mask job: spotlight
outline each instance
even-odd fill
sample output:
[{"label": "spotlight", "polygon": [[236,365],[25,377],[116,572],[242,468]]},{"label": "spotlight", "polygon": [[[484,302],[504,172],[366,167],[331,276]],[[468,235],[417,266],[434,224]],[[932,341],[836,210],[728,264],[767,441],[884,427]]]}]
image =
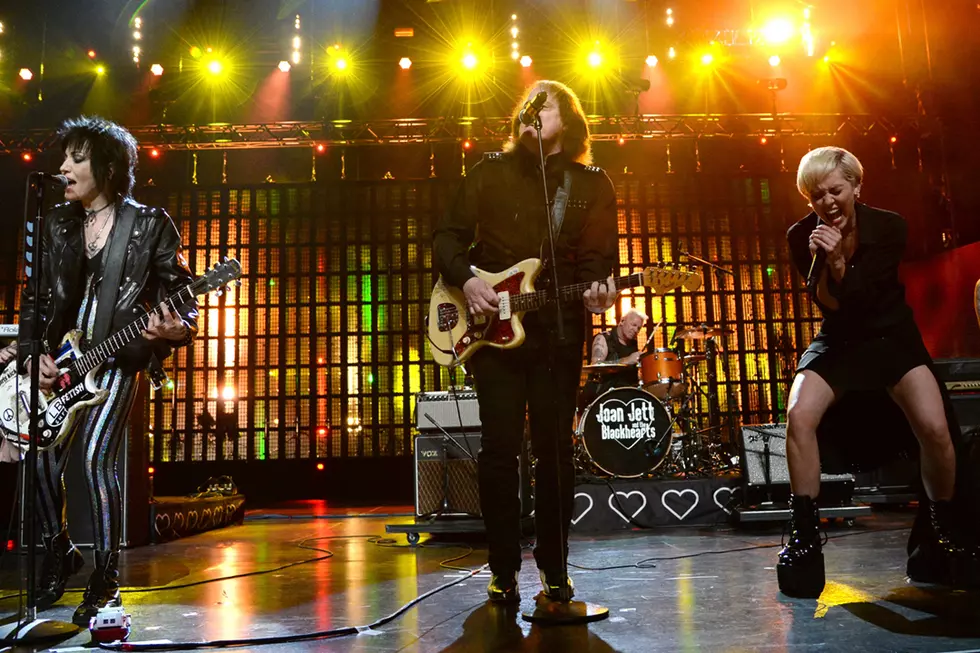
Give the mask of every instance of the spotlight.
[{"label": "spotlight", "polygon": [[673,16],[668,16],[666,20],[667,27],[668,26],[673,26],[675,20]]},{"label": "spotlight", "polygon": [[221,394],[223,399],[229,401],[236,399],[236,392],[234,386],[225,386],[222,390]]},{"label": "spotlight", "polygon": [[141,31],[137,30],[133,32],[133,39],[136,40],[141,40],[142,36]]},{"label": "spotlight", "polygon": [[163,74],[164,70],[163,66],[159,63],[151,65],[150,70],[151,74],[155,76],[160,76]]},{"label": "spotlight", "polygon": [[96,51],[92,49],[91,49],[87,51],[87,56],[91,59],[95,59],[97,55]]},{"label": "spotlight", "polygon": [[593,51],[588,54],[587,59],[589,66],[593,68],[597,68],[602,65],[603,60],[602,56],[599,52]]},{"label": "spotlight", "polygon": [[159,158],[160,154],[160,152],[157,148],[153,148],[149,150],[149,156],[154,159]]},{"label": "spotlight", "polygon": [[33,77],[33,73],[30,69],[26,68],[21,68],[18,74],[21,79],[25,81],[30,81]]},{"label": "spotlight", "polygon": [[301,53],[298,51],[293,51],[291,56],[293,65],[294,64],[299,64],[301,59]]},{"label": "spotlight", "polygon": [[100,76],[104,75],[106,71],[106,68],[102,65],[98,65],[95,70],[96,74]]},{"label": "spotlight", "polygon": [[711,65],[715,59],[711,53],[706,53],[701,56],[700,60],[703,66],[707,66]]},{"label": "spotlight", "polygon": [[897,143],[897,136],[891,136],[890,139],[889,138],[890,143],[894,144]]},{"label": "spotlight", "polygon": [[761,32],[766,42],[775,45],[784,43],[791,39],[796,31],[793,23],[784,18],[777,18],[769,21],[762,27]]},{"label": "spotlight", "polygon": [[279,70],[284,73],[288,73],[291,69],[291,64],[287,61],[283,60],[279,62],[278,67]]},{"label": "spotlight", "polygon": [[510,55],[513,61],[518,61],[521,55],[520,54],[518,50],[512,50]]},{"label": "spotlight", "polygon": [[657,66],[659,61],[655,55],[650,55],[646,58],[645,62],[648,67],[652,68]]},{"label": "spotlight", "polygon": [[626,143],[625,138],[621,137],[619,137],[618,140],[618,145],[622,146],[623,145]]},{"label": "spotlight", "polygon": [[781,62],[781,58],[777,55],[771,55],[768,60],[771,67],[778,67]]},{"label": "spotlight", "polygon": [[762,145],[766,145],[768,141],[767,137],[761,137],[760,140],[760,144]]},{"label": "spotlight", "polygon": [[532,65],[532,59],[529,55],[525,55],[520,58],[520,63],[522,67],[527,68]]},{"label": "spotlight", "polygon": [[223,67],[222,63],[218,60],[214,59],[207,63],[207,69],[211,74],[216,76],[222,73]]},{"label": "spotlight", "polygon": [[668,58],[672,60],[676,58],[676,51],[674,47],[670,47],[668,51]]},{"label": "spotlight", "polygon": [[[316,150],[318,154],[323,154],[326,150],[326,146],[321,143],[316,145]],[[321,364],[322,363],[322,359],[320,359]]]},{"label": "spotlight", "polygon": [[155,474],[155,468],[151,466],[149,466],[148,469],[148,474],[152,476],[153,475]]},{"label": "spotlight", "polygon": [[199,59],[203,53],[200,47],[196,46],[192,46],[189,50],[191,57],[195,59]]},{"label": "spotlight", "polygon": [[472,142],[468,139],[467,139],[463,141],[462,145],[463,149],[468,150],[472,149]]},{"label": "spotlight", "polygon": [[410,58],[406,57],[402,57],[398,63],[399,67],[403,70],[407,70],[411,68],[412,62]]},{"label": "spotlight", "polygon": [[464,68],[468,70],[472,70],[476,68],[479,63],[478,59],[472,52],[468,52],[464,54],[461,60],[461,63]]},{"label": "spotlight", "polygon": [[30,151],[26,151],[22,153],[21,157],[24,162],[31,162],[33,159],[33,155]]},{"label": "spotlight", "polygon": [[317,463],[316,468],[319,471],[323,471],[325,467],[323,462],[319,463]]},{"label": "spotlight", "polygon": [[334,64],[335,68],[339,71],[346,71],[349,65],[347,59],[341,57],[335,60]]}]

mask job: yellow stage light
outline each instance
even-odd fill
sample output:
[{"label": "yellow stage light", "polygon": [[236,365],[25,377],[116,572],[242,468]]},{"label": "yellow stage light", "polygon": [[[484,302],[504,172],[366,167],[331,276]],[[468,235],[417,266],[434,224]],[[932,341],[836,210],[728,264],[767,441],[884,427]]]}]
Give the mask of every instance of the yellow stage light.
[{"label": "yellow stage light", "polygon": [[668,16],[666,20],[666,24],[669,26],[673,26],[675,20],[673,16]]},{"label": "yellow stage light", "polygon": [[777,55],[771,55],[768,60],[771,67],[778,67],[781,62],[781,58]]},{"label": "yellow stage light", "polygon": [[96,74],[100,76],[105,74],[106,70],[104,66],[102,65],[98,65],[95,70]]},{"label": "yellow stage light", "polygon": [[189,51],[192,58],[197,59],[201,57],[203,53],[200,47],[196,46],[192,46]]},{"label": "yellow stage light", "polygon": [[520,63],[522,67],[527,68],[532,65],[532,59],[529,55],[525,55],[520,58]]},{"label": "yellow stage light", "polygon": [[469,70],[473,70],[478,66],[479,62],[478,58],[472,52],[468,52],[463,55],[461,60],[461,64],[465,69]]},{"label": "yellow stage light", "polygon": [[714,60],[714,56],[710,53],[704,53],[700,58],[702,65],[707,66],[711,65]]},{"label": "yellow stage light", "polygon": [[788,41],[794,36],[796,29],[790,20],[783,18],[776,18],[769,21],[762,27],[761,32],[767,44],[777,45]]},{"label": "yellow stage light", "polygon": [[346,58],[341,57],[336,59],[334,63],[334,67],[339,71],[345,71],[349,68],[349,64]]},{"label": "yellow stage light", "polygon": [[150,72],[155,76],[160,76],[163,74],[164,70],[163,66],[159,64],[153,64],[150,68]]},{"label": "yellow stage light", "polygon": [[407,70],[411,68],[412,62],[410,58],[406,57],[402,57],[398,63],[399,67],[403,70]]},{"label": "yellow stage light", "polygon": [[279,62],[278,67],[279,70],[284,73],[288,73],[291,69],[291,64],[287,61],[283,60]]},{"label": "yellow stage light", "polygon": [[668,58],[671,59],[675,59],[676,57],[676,51],[674,47],[670,47],[668,51]]},{"label": "yellow stage light", "polygon": [[298,51],[293,51],[291,57],[293,65],[294,64],[299,64],[301,59],[301,53]]},{"label": "yellow stage light", "polygon": [[512,50],[510,55],[512,59],[516,61],[519,60],[520,56],[521,56],[519,51],[517,50]]},{"label": "yellow stage light", "polygon": [[27,68],[23,68],[19,70],[18,76],[25,81],[30,81],[33,77],[33,72]]},{"label": "yellow stage light", "polygon": [[588,54],[587,59],[588,65],[593,68],[597,68],[603,64],[603,58],[600,52],[593,51]]},{"label": "yellow stage light", "polygon": [[216,59],[211,59],[207,64],[207,69],[210,74],[215,75],[220,75],[223,70],[223,66],[222,62]]},{"label": "yellow stage light", "polygon": [[659,61],[655,55],[650,55],[646,58],[645,62],[647,66],[652,68],[657,66]]}]

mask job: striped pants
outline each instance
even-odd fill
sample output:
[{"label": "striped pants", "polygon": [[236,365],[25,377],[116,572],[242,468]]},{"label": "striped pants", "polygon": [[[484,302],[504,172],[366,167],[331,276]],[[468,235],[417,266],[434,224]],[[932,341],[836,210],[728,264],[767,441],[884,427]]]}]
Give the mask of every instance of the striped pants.
[{"label": "striped pants", "polygon": [[[140,374],[123,373],[110,366],[97,374],[98,385],[110,391],[105,402],[84,410],[77,417],[71,433],[56,447],[38,454],[37,507],[45,541],[67,527],[64,475],[73,441],[77,438],[82,438],[86,486],[93,520],[94,543],[97,550],[115,551],[119,549],[121,540],[121,493],[117,473],[117,465],[119,450],[134,403]],[[80,492],[82,488],[72,487],[70,492]]]}]

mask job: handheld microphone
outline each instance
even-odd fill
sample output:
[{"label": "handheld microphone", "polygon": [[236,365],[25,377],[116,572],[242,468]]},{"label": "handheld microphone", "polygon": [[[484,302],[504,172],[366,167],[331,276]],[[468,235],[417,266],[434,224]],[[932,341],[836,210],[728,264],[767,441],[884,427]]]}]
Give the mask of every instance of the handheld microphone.
[{"label": "handheld microphone", "polygon": [[814,254],[806,282],[806,287],[811,291],[815,290],[826,263],[826,251],[821,248],[817,250]]},{"label": "handheld microphone", "polygon": [[526,102],[519,114],[519,121],[525,125],[534,125],[542,108],[547,101],[549,95],[544,91],[540,91],[533,99]]},{"label": "handheld microphone", "polygon": [[69,182],[68,178],[64,175],[58,174],[54,175],[40,171],[35,171],[30,174],[52,184],[53,184],[61,188],[67,187]]}]

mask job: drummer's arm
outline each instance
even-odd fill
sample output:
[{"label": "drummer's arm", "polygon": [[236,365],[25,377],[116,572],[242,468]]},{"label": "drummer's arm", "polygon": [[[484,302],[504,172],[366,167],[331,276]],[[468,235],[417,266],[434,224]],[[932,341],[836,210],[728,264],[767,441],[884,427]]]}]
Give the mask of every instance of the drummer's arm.
[{"label": "drummer's arm", "polygon": [[595,364],[606,360],[608,353],[608,348],[605,338],[600,334],[595,336],[592,344],[590,364]]},{"label": "drummer's arm", "polygon": [[629,365],[638,363],[640,358],[641,352],[637,351],[622,359],[620,362]]}]

